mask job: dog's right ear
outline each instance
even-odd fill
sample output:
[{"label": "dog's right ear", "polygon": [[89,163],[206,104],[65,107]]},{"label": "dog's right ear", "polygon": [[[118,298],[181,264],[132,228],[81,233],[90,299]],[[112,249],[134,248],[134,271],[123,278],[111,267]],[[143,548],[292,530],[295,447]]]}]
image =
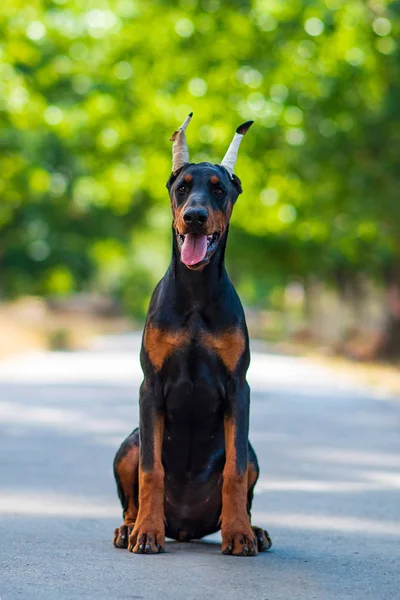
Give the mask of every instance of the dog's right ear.
[{"label": "dog's right ear", "polygon": [[177,175],[173,173],[171,173],[171,175],[166,184],[166,186],[169,192],[170,192],[172,186],[177,177]]},{"label": "dog's right ear", "polygon": [[188,166],[186,165],[182,165],[175,173],[171,173],[171,175],[169,179],[166,184],[168,190],[169,192],[173,184],[176,180],[179,175],[185,166]]}]

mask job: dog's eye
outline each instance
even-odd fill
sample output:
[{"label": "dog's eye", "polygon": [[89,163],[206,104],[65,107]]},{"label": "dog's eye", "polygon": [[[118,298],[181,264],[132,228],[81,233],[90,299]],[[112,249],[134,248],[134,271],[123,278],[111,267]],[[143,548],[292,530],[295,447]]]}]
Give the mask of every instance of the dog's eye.
[{"label": "dog's eye", "polygon": [[214,193],[218,196],[222,197],[225,193],[225,191],[224,189],[220,187],[216,187],[215,189],[214,187]]},{"label": "dog's eye", "polygon": [[178,193],[183,194],[187,191],[187,186],[183,184],[184,185],[180,185],[177,189]]}]

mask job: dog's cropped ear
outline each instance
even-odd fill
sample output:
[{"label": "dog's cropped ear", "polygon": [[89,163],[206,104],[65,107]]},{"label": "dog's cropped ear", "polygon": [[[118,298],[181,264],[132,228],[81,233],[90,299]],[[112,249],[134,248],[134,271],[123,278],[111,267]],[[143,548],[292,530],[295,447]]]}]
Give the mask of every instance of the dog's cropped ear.
[{"label": "dog's cropped ear", "polygon": [[240,179],[234,174],[233,174],[231,178],[231,180],[233,184],[238,192],[238,195],[242,194],[243,191]]}]

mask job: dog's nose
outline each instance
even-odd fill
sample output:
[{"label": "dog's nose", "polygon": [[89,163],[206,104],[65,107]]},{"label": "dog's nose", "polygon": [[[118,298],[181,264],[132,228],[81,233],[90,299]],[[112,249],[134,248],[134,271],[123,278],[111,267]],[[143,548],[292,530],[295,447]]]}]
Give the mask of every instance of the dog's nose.
[{"label": "dog's nose", "polygon": [[198,226],[202,227],[206,222],[208,218],[208,212],[203,208],[196,207],[192,207],[187,209],[184,214],[183,218],[186,224],[191,225]]}]

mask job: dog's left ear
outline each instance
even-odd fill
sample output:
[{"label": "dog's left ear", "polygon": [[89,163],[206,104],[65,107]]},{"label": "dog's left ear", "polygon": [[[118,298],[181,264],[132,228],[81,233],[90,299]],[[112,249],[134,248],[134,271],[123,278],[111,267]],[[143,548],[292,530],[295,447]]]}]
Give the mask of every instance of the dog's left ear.
[{"label": "dog's left ear", "polygon": [[234,168],[237,158],[239,148],[242,140],[244,136],[255,121],[247,121],[238,127],[231,143],[220,165],[225,168],[228,172],[232,178],[234,174]]},{"label": "dog's left ear", "polygon": [[231,179],[232,182],[236,189],[238,193],[238,195],[242,194],[243,191],[240,179],[234,174],[232,174]]}]

